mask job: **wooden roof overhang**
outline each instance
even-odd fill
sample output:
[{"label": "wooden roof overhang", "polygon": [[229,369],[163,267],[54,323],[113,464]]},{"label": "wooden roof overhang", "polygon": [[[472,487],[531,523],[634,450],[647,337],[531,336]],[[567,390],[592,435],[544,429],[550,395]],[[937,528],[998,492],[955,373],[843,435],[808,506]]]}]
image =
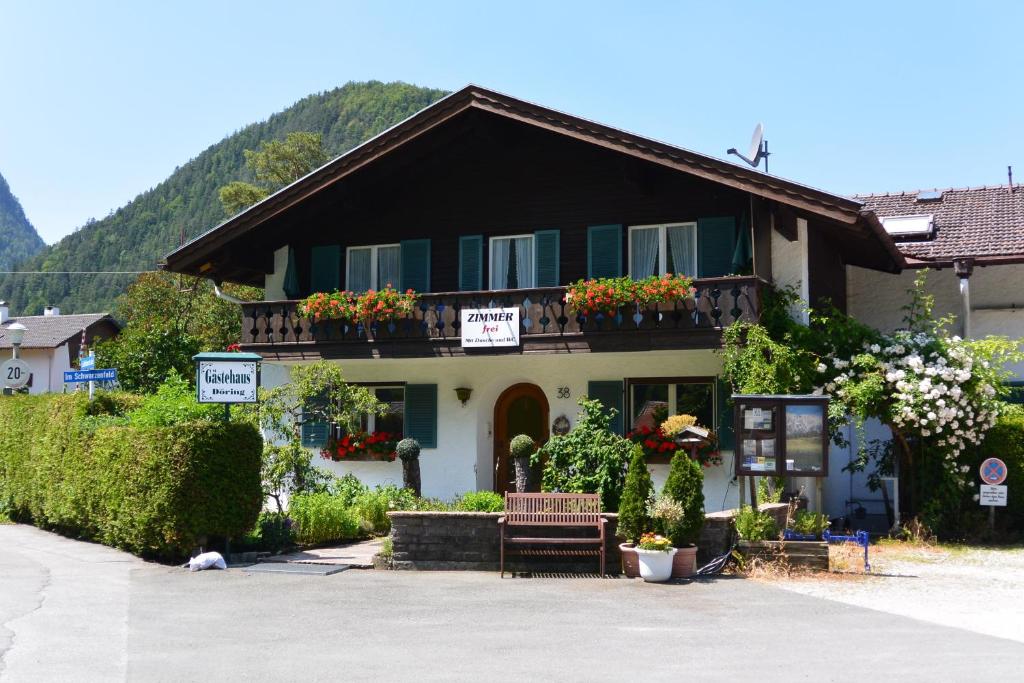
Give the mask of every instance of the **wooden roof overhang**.
[{"label": "wooden roof overhang", "polygon": [[199,236],[167,255],[162,266],[167,270],[216,279],[260,284],[271,264],[252,259],[243,240],[251,231],[424,135],[465,112],[474,110],[487,112],[750,193],[788,209],[802,217],[812,217],[828,227],[840,245],[852,247],[847,263],[897,273],[906,265],[903,255],[873,213],[864,210],[859,202],[675,146],[669,145],[475,86],[470,85],[429,106]]}]

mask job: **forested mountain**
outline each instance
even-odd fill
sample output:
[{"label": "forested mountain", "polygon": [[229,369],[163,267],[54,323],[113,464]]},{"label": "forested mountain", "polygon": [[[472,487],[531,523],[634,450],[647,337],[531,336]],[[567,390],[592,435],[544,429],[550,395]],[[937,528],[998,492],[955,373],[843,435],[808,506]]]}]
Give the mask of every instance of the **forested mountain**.
[{"label": "forested mountain", "polygon": [[0,271],[11,270],[14,264],[34,255],[44,248],[45,244],[26,217],[22,207],[17,199],[11,192],[7,181],[0,174]]},{"label": "forested mountain", "polygon": [[[183,230],[187,240],[209,229],[226,218],[217,191],[231,180],[251,180],[243,152],[247,149],[257,149],[262,141],[284,138],[288,132],[309,131],[322,133],[324,148],[333,158],[391,126],[447,94],[443,91],[404,84],[373,82],[351,83],[330,91],[311,95],[263,122],[248,126],[210,147],[171,174],[167,179],[99,221],[91,221],[33,258],[20,262],[18,270],[81,271],[125,271],[154,269],[158,260],[178,245]],[[60,305],[63,313],[110,310],[117,296],[133,281],[134,275],[0,275],[0,298],[12,303],[12,313],[39,314],[47,304]]]}]

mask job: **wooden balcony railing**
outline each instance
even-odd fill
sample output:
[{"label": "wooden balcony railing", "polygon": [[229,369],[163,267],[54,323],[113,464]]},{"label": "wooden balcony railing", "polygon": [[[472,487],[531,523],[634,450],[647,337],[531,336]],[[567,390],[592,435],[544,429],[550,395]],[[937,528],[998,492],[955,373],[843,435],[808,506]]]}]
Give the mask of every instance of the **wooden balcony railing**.
[{"label": "wooden balcony railing", "polygon": [[600,314],[585,316],[564,302],[565,287],[423,294],[411,316],[397,320],[366,325],[336,320],[315,321],[299,314],[297,300],[242,303],[242,346],[259,351],[271,347],[399,341],[460,341],[460,310],[464,308],[520,307],[523,343],[532,338],[571,337],[652,331],[687,333],[696,331],[713,332],[738,321],[756,322],[759,318],[763,281],[755,277],[726,277],[696,280],[694,298],[648,306],[624,305],[615,316]]}]

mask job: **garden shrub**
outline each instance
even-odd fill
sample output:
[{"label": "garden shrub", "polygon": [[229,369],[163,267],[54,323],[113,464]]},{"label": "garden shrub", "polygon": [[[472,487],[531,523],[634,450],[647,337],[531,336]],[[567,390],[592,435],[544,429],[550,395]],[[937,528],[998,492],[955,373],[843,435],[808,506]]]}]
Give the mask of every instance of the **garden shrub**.
[{"label": "garden shrub", "polygon": [[[976,478],[981,464],[987,457],[998,457],[1006,463],[1008,472],[1004,485],[1008,486],[1007,507],[996,511],[997,521],[1002,517],[1006,519],[1008,530],[1019,533],[1024,533],[1024,493],[1024,410],[1017,406],[1008,405],[987,434],[972,463],[970,473]],[[979,492],[976,484],[972,492],[972,498],[965,503],[968,509],[977,512],[984,511],[984,524],[987,524],[987,509],[981,509],[973,495]]]},{"label": "garden shrub", "polygon": [[504,500],[501,495],[492,491],[477,491],[465,493],[455,504],[455,509],[459,511],[474,512],[500,512],[504,510]]},{"label": "garden shrub", "polygon": [[638,541],[643,534],[652,530],[653,521],[648,508],[648,504],[654,493],[653,486],[642,447],[635,445],[629,466],[618,512],[617,535],[631,541]]},{"label": "garden shrub", "polygon": [[575,493],[600,493],[603,511],[614,512],[619,510],[627,464],[633,452],[633,443],[611,432],[610,425],[614,409],[605,414],[599,401],[580,398],[579,403],[581,408],[576,425],[568,434],[551,438],[531,459],[531,465],[543,464],[542,487],[544,491]]},{"label": "garden shrub", "polygon": [[145,556],[176,560],[185,557],[201,542],[224,537],[241,537],[253,527],[262,504],[259,469],[262,440],[258,431],[249,425],[233,423],[185,422],[172,427],[96,424],[102,410],[120,410],[133,404],[131,399],[107,396],[90,404],[85,393],[61,395],[10,396],[0,402],[0,488],[13,517],[75,537],[93,540]]},{"label": "garden shrub", "polygon": [[356,539],[362,536],[359,516],[355,508],[345,505],[341,497],[324,492],[296,494],[289,501],[288,513],[293,522],[297,541],[305,545],[312,545]]},{"label": "garden shrub", "polygon": [[232,550],[237,548],[241,551],[256,551],[279,552],[292,547],[295,543],[294,524],[288,516],[277,512],[265,511],[260,514],[255,526],[247,535],[240,540],[232,543]]},{"label": "garden shrub", "polygon": [[678,502],[683,508],[682,518],[669,528],[664,529],[665,535],[669,537],[676,548],[697,544],[705,521],[703,487],[704,479],[703,466],[682,449],[677,451],[671,460],[670,470],[661,494]]},{"label": "garden shrub", "polygon": [[827,515],[820,513],[803,510],[798,510],[791,521],[791,529],[798,534],[820,537],[823,533],[830,525],[830,521]]},{"label": "garden shrub", "polygon": [[355,498],[354,505],[362,529],[365,535],[389,533],[391,527],[390,520],[386,513],[390,511],[413,510],[417,509],[417,497],[412,490],[391,485],[376,486],[373,490],[367,490]]},{"label": "garden shrub", "polygon": [[778,537],[779,533],[775,517],[769,513],[758,510],[749,505],[743,505],[733,522],[741,539],[749,541],[755,541],[774,540]]},{"label": "garden shrub", "polygon": [[196,390],[173,369],[166,380],[159,386],[154,394],[143,397],[137,406],[128,413],[129,423],[139,427],[165,427],[193,421],[221,421],[223,413],[223,406],[218,404],[200,404],[196,398]]}]

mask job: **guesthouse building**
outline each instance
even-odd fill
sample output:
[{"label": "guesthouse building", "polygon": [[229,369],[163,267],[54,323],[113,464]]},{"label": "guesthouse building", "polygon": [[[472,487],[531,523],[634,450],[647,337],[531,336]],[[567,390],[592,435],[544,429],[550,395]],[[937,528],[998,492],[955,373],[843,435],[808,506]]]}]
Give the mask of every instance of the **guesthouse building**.
[{"label": "guesthouse building", "polygon": [[[791,285],[811,304],[827,299],[845,311],[849,301],[847,267],[889,275],[903,270],[905,258],[874,212],[860,202],[470,85],[428,107],[167,255],[167,270],[265,288],[265,301],[240,304],[242,350],[261,354],[264,387],[287,382],[290,366],[325,359],[342,364],[347,381],[368,385],[392,409],[387,416],[366,418],[365,431],[413,436],[420,441],[423,495],[448,498],[468,490],[505,491],[514,484],[507,449],[512,436],[524,432],[540,443],[575,423],[580,396],[594,397],[618,412],[612,427],[621,433],[652,425],[672,414],[690,413],[721,435],[722,465],[707,467],[705,495],[709,512],[735,506],[740,498],[732,468],[732,416],[721,374],[720,338],[727,325],[759,319],[766,285]],[[611,313],[584,310],[566,297],[567,285],[589,279],[671,274],[693,277],[693,295],[656,303],[630,302]],[[388,284],[420,295],[412,310],[396,318],[361,323],[304,316],[299,301],[318,292],[379,290]],[[401,482],[401,464],[358,454],[323,465],[371,483]],[[321,449],[338,436],[330,425],[309,424],[302,431],[309,448]],[[650,457],[656,485],[666,476],[667,458]]]}]

